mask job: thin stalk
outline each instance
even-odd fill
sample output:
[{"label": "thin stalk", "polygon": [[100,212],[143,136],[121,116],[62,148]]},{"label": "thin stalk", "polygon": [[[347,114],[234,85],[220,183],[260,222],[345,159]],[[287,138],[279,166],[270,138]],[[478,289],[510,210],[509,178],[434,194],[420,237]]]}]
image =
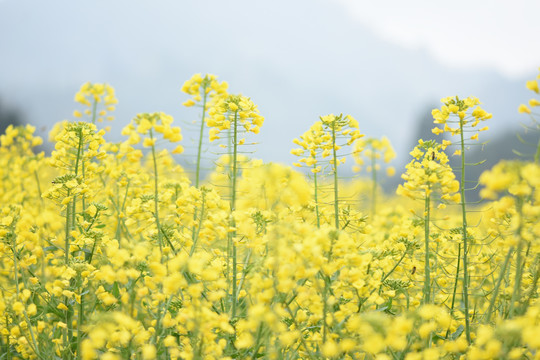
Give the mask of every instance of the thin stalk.
[{"label": "thin stalk", "polygon": [[253,354],[251,358],[253,360],[255,360],[259,357],[257,357],[259,349],[260,348],[262,344],[260,343],[262,334],[263,327],[263,323],[260,323],[258,327],[257,334],[255,342],[255,345],[253,349]]},{"label": "thin stalk", "polygon": [[92,107],[92,124],[95,124],[96,118],[97,101],[94,99]]},{"label": "thin stalk", "polygon": [[[461,249],[461,244],[458,243],[458,253],[457,260],[458,260],[457,264],[456,273],[453,292],[452,297],[450,312],[452,316],[454,312],[455,301],[456,297],[459,278],[460,269]],[[446,332],[445,338],[449,338],[448,337],[450,333],[450,328],[448,328]]]},{"label": "thin stalk", "polygon": [[469,289],[468,282],[469,282],[468,275],[468,250],[467,227],[466,205],[465,190],[465,147],[463,129],[463,120],[460,119],[461,161],[461,184],[460,188],[461,198],[462,220],[463,260],[463,298],[464,304],[465,326],[466,335],[468,343],[471,343],[470,319],[469,316],[469,304],[468,293]]},{"label": "thin stalk", "polygon": [[537,255],[536,260],[536,271],[533,277],[533,279],[532,283],[530,287],[529,293],[527,298],[521,309],[521,314],[525,313],[530,304],[531,299],[535,296],[537,289],[538,282],[540,277],[540,265],[539,261],[540,259],[540,255]]},{"label": "thin stalk", "polygon": [[534,160],[536,163],[540,163],[540,138],[537,145],[537,149],[536,152],[534,156]]},{"label": "thin stalk", "polygon": [[207,95],[206,90],[207,85],[204,85],[203,88],[204,95],[203,100],[202,117],[200,129],[199,138],[196,169],[195,187],[197,188],[199,187],[200,173],[200,168],[201,156],[203,137],[204,133],[205,119],[207,100],[208,93]]},{"label": "thin stalk", "polygon": [[514,314],[515,303],[521,300],[521,284],[523,272],[522,256],[523,248],[525,242],[521,235],[521,232],[523,227],[522,214],[523,200],[520,196],[515,200],[517,200],[517,211],[519,218],[519,222],[518,227],[516,231],[516,235],[518,238],[518,243],[516,251],[516,270],[514,282],[514,286],[507,317],[512,317]]},{"label": "thin stalk", "polygon": [[329,286],[329,281],[330,281],[324,273],[322,275],[325,284],[323,292],[323,340],[322,338],[323,344],[326,343],[327,333],[328,332],[327,327],[328,327],[327,322],[328,306],[327,301]]},{"label": "thin stalk", "polygon": [[[329,313],[327,298],[328,300],[328,295],[331,291],[330,287],[332,282],[331,277],[326,275],[323,270],[320,270],[321,276],[324,281],[323,296],[323,343],[327,342],[326,341],[328,329],[327,319],[328,311]],[[327,263],[330,264],[331,262],[332,255],[334,242],[338,235],[336,231],[336,234],[330,234],[330,248],[327,254]]]},{"label": "thin stalk", "polygon": [[[71,216],[71,212],[72,208],[71,203],[67,205],[66,210],[65,234],[65,262],[66,266],[68,265],[69,257],[70,244],[69,240],[70,236],[70,231],[71,227],[70,224]],[[67,192],[67,196],[69,197],[72,190],[68,190]]]},{"label": "thin stalk", "polygon": [[494,289],[492,293],[492,297],[490,301],[486,316],[484,322],[484,323],[488,323],[490,322],[493,311],[494,305],[499,292],[500,286],[505,275],[509,260],[515,248],[511,247],[510,248],[506,256]]},{"label": "thin stalk", "polygon": [[338,179],[337,162],[336,139],[335,125],[336,127],[335,120],[332,123],[332,137],[333,159],[333,164],[334,186],[334,200],[335,222],[335,228],[339,231],[339,215],[338,192]]},{"label": "thin stalk", "polygon": [[376,163],[375,149],[372,148],[371,158],[372,180],[372,198],[371,196],[372,202],[371,207],[372,217],[372,219],[376,212],[376,200],[377,184]]},{"label": "thin stalk", "polygon": [[79,167],[79,163],[81,160],[81,154],[83,150],[83,132],[81,127],[78,131],[79,138],[77,152],[75,167],[75,171],[74,171],[76,176],[78,175]]},{"label": "thin stalk", "polygon": [[457,288],[459,279],[460,268],[461,254],[461,244],[458,244],[458,253],[457,260],[458,260],[457,264],[456,273],[453,292],[451,306],[451,314],[453,314],[456,296],[457,292]]},{"label": "thin stalk", "polygon": [[42,203],[43,205],[44,201],[42,197],[41,198],[42,192],[41,188],[38,174],[36,170],[34,170],[34,176],[36,181],[37,187],[38,192],[41,203]]},{"label": "thin stalk", "polygon": [[403,260],[404,259],[408,252],[408,250],[405,250],[403,254],[396,264],[393,267],[381,280],[381,284],[391,275]]},{"label": "thin stalk", "polygon": [[[290,304],[285,303],[285,308],[289,314],[291,318],[293,324],[296,329],[302,329],[302,327],[297,323],[295,314],[294,314],[289,305]],[[304,338],[304,336],[300,336],[299,340],[307,353],[307,354],[310,359],[314,359],[314,355],[313,355]]]},{"label": "thin stalk", "polygon": [[[231,233],[228,233],[227,240],[227,253],[226,272],[226,276],[228,287],[227,292],[229,293],[232,281],[231,280],[231,266],[230,261],[232,257],[232,238]],[[228,130],[227,135],[228,149],[231,149],[233,146],[233,140],[232,131]],[[231,160],[229,157],[227,160],[227,170],[230,180],[233,176],[232,171]],[[230,201],[232,198],[232,185],[229,189],[230,193],[229,192]],[[230,153],[227,154],[230,155]]]},{"label": "thin stalk", "polygon": [[428,188],[426,192],[425,207],[424,225],[425,245],[425,266],[424,293],[424,304],[430,303],[431,284],[430,271],[430,251],[429,247],[430,225],[430,196],[431,186],[428,181]]},{"label": "thin stalk", "polygon": [[[315,207],[317,224],[317,228],[320,228],[320,216],[319,212],[318,195],[318,189],[317,174],[318,173],[314,172],[314,193]],[[315,165],[314,163],[313,168],[316,169],[316,164]]]},{"label": "thin stalk", "polygon": [[[158,188],[158,173],[157,162],[154,143],[153,145],[152,143],[151,150],[153,162],[154,174],[154,213],[158,234],[158,242],[161,254],[163,255],[162,233],[159,218],[159,208],[158,204],[159,200],[158,195],[159,197]],[[150,128],[149,135],[150,133],[150,138],[153,143],[153,132]]]},{"label": "thin stalk", "polygon": [[[15,280],[14,278],[15,283],[17,299],[20,299],[20,293],[18,275],[18,256],[16,248],[16,242],[15,237],[13,240],[12,249],[14,261],[14,274]],[[31,323],[26,310],[26,306],[24,306],[23,312],[32,341],[33,346],[31,346],[35,352],[37,356],[41,358]]]},{"label": "thin stalk", "polygon": [[[6,336],[6,343],[5,348],[7,352],[7,360],[11,360],[12,358],[11,353],[10,338],[10,334],[8,333]],[[9,333],[10,332],[9,325],[10,324],[8,316],[6,312],[5,321],[6,327],[8,331]]]},{"label": "thin stalk", "polygon": [[[339,217],[338,186],[337,155],[336,146],[335,119],[332,123],[332,139],[333,161],[334,190],[334,212],[335,228],[339,231]],[[327,342],[326,341],[327,333],[327,315],[328,311],[327,298],[329,290],[330,284],[330,280],[323,272],[322,276],[325,283],[323,291],[323,343]],[[331,236],[332,240],[329,252],[328,253],[328,262],[332,261],[331,260],[333,243],[333,237]]]},{"label": "thin stalk", "polygon": [[[231,179],[232,183],[231,206],[231,227],[235,228],[236,224],[233,215],[236,208],[236,193],[237,171],[237,166],[238,126],[237,122],[238,118],[238,113],[236,110],[234,117],[233,144],[233,159],[232,166],[233,166]],[[236,229],[231,234],[231,238],[232,260],[233,261],[232,268],[232,313],[231,319],[234,320],[236,316],[237,298],[237,251],[235,243],[234,245],[234,240],[236,236]]]},{"label": "thin stalk", "polygon": [[202,197],[202,201],[200,213],[199,217],[199,221],[197,227],[193,226],[192,231],[192,239],[193,243],[189,254],[190,258],[192,256],[195,250],[197,243],[200,231],[200,230],[202,226],[203,217],[205,209],[205,196],[203,192]]}]

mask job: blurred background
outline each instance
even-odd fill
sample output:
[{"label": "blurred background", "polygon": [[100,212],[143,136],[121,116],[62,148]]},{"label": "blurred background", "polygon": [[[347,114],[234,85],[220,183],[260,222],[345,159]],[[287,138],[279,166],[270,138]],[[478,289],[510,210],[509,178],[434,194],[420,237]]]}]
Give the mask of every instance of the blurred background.
[{"label": "blurred background", "polygon": [[[191,148],[197,133],[187,125],[200,118],[199,110],[180,105],[189,97],[180,91],[181,85],[195,73],[211,73],[230,83],[229,91],[251,97],[267,120],[257,138],[257,152],[251,156],[268,161],[290,164],[296,159],[288,153],[294,146],[292,139],[302,134],[323,114],[350,114],[359,121],[361,131],[368,136],[389,136],[399,157],[393,162],[400,174],[417,139],[431,137],[431,108],[440,107],[440,98],[454,95],[478,97],[486,110],[493,113],[489,131],[480,140],[489,140],[482,155],[492,165],[498,158],[513,157],[512,149],[523,147],[515,136],[530,119],[516,111],[520,103],[526,103],[532,94],[525,86],[525,81],[536,78],[540,64],[540,48],[538,44],[540,2],[532,0],[502,0],[437,2],[426,0],[383,0],[379,1],[333,0],[208,0],[190,1],[168,0],[97,0],[84,2],[68,0],[0,0],[0,132],[9,122],[33,123],[44,140],[55,122],[73,118],[74,96],[83,82],[106,82],[114,87],[119,100],[109,140],[121,141],[120,131],[137,113],[162,111],[172,115],[183,128],[185,149]],[[188,150],[181,160],[189,168],[191,154]]]}]

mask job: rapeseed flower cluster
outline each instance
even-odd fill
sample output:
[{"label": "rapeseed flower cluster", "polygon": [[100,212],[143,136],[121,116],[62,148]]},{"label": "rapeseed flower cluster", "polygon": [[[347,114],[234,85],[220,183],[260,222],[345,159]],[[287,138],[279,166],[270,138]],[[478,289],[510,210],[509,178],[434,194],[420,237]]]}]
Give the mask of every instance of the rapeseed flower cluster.
[{"label": "rapeseed flower cluster", "polygon": [[[524,104],[520,104],[518,110],[519,114],[520,113],[532,114],[532,109],[538,106],[540,106],[540,102],[539,100],[535,98],[531,98],[528,102],[528,106]],[[538,83],[538,79],[540,79],[540,75],[538,75],[536,79],[530,80],[526,82],[526,88],[531,91],[532,91],[536,94],[539,94],[540,92]]]},{"label": "rapeseed flower cluster", "polygon": [[[368,138],[363,138],[356,141],[355,140],[353,154],[355,155],[355,159],[356,166],[352,167],[354,171],[359,172],[367,159],[369,163],[366,168],[368,172],[379,171],[381,166],[376,161],[382,158],[384,163],[388,164],[397,156],[388,138],[384,136],[380,139],[372,137]],[[386,171],[388,176],[393,176],[396,170],[392,167],[388,167]]]},{"label": "rapeseed flower cluster", "polygon": [[114,116],[108,114],[115,110],[115,106],[118,101],[115,95],[114,88],[108,84],[94,83],[87,82],[81,86],[80,90],[75,94],[75,101],[80,104],[86,107],[83,111],[77,110],[73,113],[74,117],[79,118],[86,116],[92,123],[101,122],[105,119],[110,121],[114,120]]},{"label": "rapeseed flower cluster", "polygon": [[[205,181],[194,183],[168,150],[160,148],[160,138],[177,146],[183,135],[170,116],[162,113],[139,114],[123,129],[124,142],[108,143],[91,119],[100,116],[90,105],[86,121],[61,123],[54,129],[55,149],[49,157],[34,151],[40,143],[32,127],[10,127],[0,139],[0,306],[0,357],[11,359],[277,359],[434,359],[539,358],[540,307],[538,285],[540,274],[538,165],[524,161],[500,163],[479,179],[486,201],[471,226],[464,227],[463,215],[449,204],[465,202],[444,150],[449,144],[419,141],[398,191],[403,197],[377,197],[377,212],[368,217],[369,208],[357,200],[370,194],[370,181],[339,179],[337,171],[344,168],[346,156],[368,150],[370,145],[362,140],[358,122],[349,116],[325,115],[297,140],[299,163],[313,170],[308,176],[285,165],[267,164],[237,152],[246,132],[257,133],[264,120],[249,98],[225,94],[226,87],[212,76],[195,75],[183,88],[198,104],[215,91],[204,129],[209,126],[212,141],[221,135],[229,153],[223,155]],[[435,115],[437,121],[466,121],[467,126],[490,116],[475,108],[478,101],[452,98]],[[373,145],[372,153],[389,160],[394,153],[384,140]],[[88,103],[103,104],[107,95],[84,85]],[[467,277],[464,273],[464,233],[467,240]]]},{"label": "rapeseed flower cluster", "polygon": [[[163,138],[171,143],[176,143],[182,140],[181,130],[180,127],[172,126],[173,120],[172,116],[171,116],[161,112],[159,113],[148,113],[138,114],[131,122],[131,123],[122,130],[122,135],[129,136],[128,145],[135,145],[141,142],[141,135],[146,136],[142,140],[142,145],[145,147],[150,147],[155,146],[157,139],[153,133],[159,133],[163,135]],[[173,148],[172,153],[179,154],[183,152],[183,147],[179,144],[174,150]]]},{"label": "rapeseed flower cluster", "polygon": [[218,100],[219,98],[227,95],[228,83],[224,81],[220,83],[217,79],[217,76],[210,74],[206,74],[204,77],[200,74],[195,74],[183,84],[181,91],[194,97],[184,102],[183,105],[189,107],[193,106],[197,103],[202,102],[204,107],[207,107],[208,95],[210,97],[208,105],[212,106],[214,102]]},{"label": "rapeseed flower cluster", "polygon": [[[261,116],[257,107],[251,100],[251,99],[241,95],[228,95],[227,97],[219,99],[215,105],[209,109],[209,117],[206,123],[210,129],[210,142],[220,139],[219,135],[222,131],[231,130],[235,135],[244,132],[250,132],[255,134],[259,133],[260,129],[264,122],[264,117]],[[240,139],[236,138],[233,143],[240,146],[245,142],[245,138]]]},{"label": "rapeseed flower cluster", "polygon": [[[434,123],[444,125],[442,129],[438,127],[433,128],[432,132],[437,135],[448,133],[453,136],[458,135],[462,137],[462,142],[466,140],[479,140],[479,132],[488,130],[489,126],[477,127],[480,123],[492,118],[492,114],[487,112],[479,106],[480,102],[477,98],[471,97],[461,99],[457,96],[453,97],[444,98],[440,101],[444,104],[441,109],[433,109],[432,114],[434,119]],[[446,147],[457,143],[450,140],[442,140],[443,149],[446,149]],[[461,155],[462,149],[457,149],[453,155]],[[468,135],[474,133],[470,136]]]},{"label": "rapeseed flower cluster", "polygon": [[442,146],[433,141],[427,141],[419,140],[418,144],[410,154],[413,158],[410,163],[406,165],[406,172],[401,176],[405,181],[404,185],[399,185],[396,193],[414,199],[419,199],[424,200],[432,195],[434,191],[439,190],[441,200],[456,203],[460,201],[459,187],[459,183],[455,178],[454,172],[448,163],[448,157],[442,150]]}]

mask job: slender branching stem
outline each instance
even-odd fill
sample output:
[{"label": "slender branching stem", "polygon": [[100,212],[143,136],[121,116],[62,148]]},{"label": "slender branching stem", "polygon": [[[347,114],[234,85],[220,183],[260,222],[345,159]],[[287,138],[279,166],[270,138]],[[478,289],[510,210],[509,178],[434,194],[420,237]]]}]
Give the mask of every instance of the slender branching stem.
[{"label": "slender branching stem", "polygon": [[428,181],[428,187],[426,191],[425,198],[424,223],[425,250],[425,267],[424,292],[424,303],[426,304],[430,303],[431,284],[430,269],[430,250],[429,246],[430,228],[430,216],[431,200],[430,195],[431,187]]},{"label": "slender branching stem", "polygon": [[463,133],[464,124],[463,120],[460,120],[461,169],[461,180],[460,187],[462,218],[462,225],[463,255],[462,253],[463,261],[463,295],[465,322],[465,329],[467,341],[471,343],[470,317],[469,312],[469,300],[468,295],[469,289],[468,282],[469,284],[468,265],[468,253],[469,249],[468,246],[467,223],[466,201],[465,194],[465,152],[464,131]]},{"label": "slender branching stem", "polygon": [[208,95],[206,91],[207,86],[205,82],[203,82],[203,93],[204,91],[203,100],[201,122],[199,136],[198,148],[197,157],[196,170],[195,187],[199,188],[200,180],[200,168],[202,148],[203,138],[204,135],[205,119],[207,103],[207,97]]},{"label": "slender branching stem", "polygon": [[[318,183],[317,174],[318,173],[314,172],[314,192],[315,210],[316,214],[317,228],[320,228],[320,216],[319,212],[318,193]],[[317,167],[314,163],[313,167],[314,171]]]},{"label": "slender branching stem", "polygon": [[337,168],[338,164],[336,145],[336,121],[333,121],[331,131],[332,129],[332,139],[333,161],[333,165],[334,187],[334,212],[335,228],[339,231],[339,211],[338,176],[338,172]]},{"label": "slender branching stem", "polygon": [[[159,203],[158,180],[158,173],[157,160],[155,148],[154,144],[152,144],[151,149],[152,158],[153,162],[154,176],[154,214],[157,230],[158,242],[161,254],[163,254],[163,239],[159,217]],[[151,128],[149,134],[153,143],[153,132]]]},{"label": "slender branching stem", "polygon": [[516,263],[515,265],[516,269],[514,282],[514,286],[508,312],[507,317],[512,317],[514,314],[514,310],[517,302],[519,302],[521,298],[521,284],[523,273],[522,255],[525,242],[521,234],[523,226],[523,216],[522,212],[523,204],[523,197],[517,197],[516,201],[517,213],[519,220],[518,226],[516,230],[516,235],[518,239],[518,243],[516,251]]},{"label": "slender branching stem", "polygon": [[371,202],[372,200],[371,208],[371,212],[372,218],[374,217],[376,212],[377,182],[376,158],[375,149],[372,149],[371,158],[372,181],[372,191]]},{"label": "slender branching stem", "polygon": [[498,278],[493,291],[491,295],[489,306],[484,319],[484,323],[488,323],[490,322],[494,307],[499,291],[501,284],[506,272],[509,260],[515,248],[511,246],[507,253]]},{"label": "slender branching stem", "polygon": [[[231,178],[232,184],[231,202],[230,206],[231,214],[231,227],[234,229],[236,225],[234,218],[234,213],[236,209],[236,193],[238,164],[237,164],[238,130],[238,112],[236,111],[234,115],[233,142],[232,176]],[[234,320],[236,316],[237,306],[237,251],[235,243],[234,243],[236,235],[236,229],[230,233],[230,239],[232,254],[232,307],[231,318]]]}]

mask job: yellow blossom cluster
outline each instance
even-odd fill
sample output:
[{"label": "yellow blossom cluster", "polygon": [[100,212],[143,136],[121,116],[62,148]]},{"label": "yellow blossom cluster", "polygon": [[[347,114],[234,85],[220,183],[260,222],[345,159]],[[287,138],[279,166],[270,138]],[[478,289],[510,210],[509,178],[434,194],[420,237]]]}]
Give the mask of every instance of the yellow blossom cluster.
[{"label": "yellow blossom cluster", "polygon": [[[242,131],[255,133],[259,133],[260,129],[264,122],[264,117],[260,115],[258,108],[251,99],[241,95],[230,95],[219,99],[209,110],[209,117],[207,120],[207,126],[211,128],[209,137],[211,142],[220,138],[219,134],[223,131],[229,130],[233,131],[237,135]],[[236,145],[240,145],[244,144],[245,138],[237,139],[234,139]]]},{"label": "yellow blossom cluster", "polygon": [[[27,126],[17,128],[12,125],[8,125],[6,129],[4,134],[0,135],[0,145],[4,148],[16,148],[18,151],[27,152],[33,147],[41,145],[43,142],[42,138],[34,135],[35,127],[29,124],[25,125]],[[24,141],[17,141],[20,139],[24,139]]]},{"label": "yellow blossom cluster", "polygon": [[[359,172],[361,170],[361,166],[365,164],[365,160],[368,159],[370,163],[367,167],[367,171],[370,172],[374,170],[376,171],[380,169],[380,164],[375,163],[382,157],[384,163],[388,164],[397,156],[389,140],[385,135],[380,139],[372,137],[360,139],[354,142],[353,149],[354,160],[356,164],[353,168],[354,172]],[[392,167],[388,167],[386,172],[388,176],[393,176],[396,170]]]},{"label": "yellow blossom cluster", "polygon": [[[146,113],[138,114],[122,131],[122,135],[129,136],[128,143],[130,145],[135,145],[141,142],[141,135],[146,136],[142,140],[142,145],[145,147],[151,147],[155,146],[157,139],[153,132],[162,134],[164,139],[169,141],[171,143],[176,143],[182,140],[181,129],[177,126],[171,126],[173,122],[173,117],[162,112],[157,113]],[[183,148],[180,144],[173,150],[172,153],[179,154],[183,152]]]},{"label": "yellow blossom cluster", "polygon": [[[338,166],[346,161],[346,155],[342,155],[339,159],[336,152],[344,146],[350,145],[365,135],[360,133],[358,121],[350,115],[338,115],[330,114],[325,116],[321,116],[319,121],[316,122],[302,135],[292,141],[301,148],[291,150],[291,154],[301,157],[298,163],[293,164],[298,167],[303,165],[310,167],[313,173],[317,173],[321,171],[321,167],[318,163],[330,157],[330,164],[336,163]],[[363,149],[356,149],[355,151],[359,152]]]},{"label": "yellow blossom cluster", "polygon": [[[531,98],[528,103],[528,106],[524,104],[520,104],[518,110],[519,113],[522,113],[531,114],[532,112],[531,108],[536,108],[534,107],[540,106],[540,102],[539,100],[535,98]],[[536,79],[530,80],[526,82],[526,88],[534,92],[535,94],[539,94],[540,92],[538,83],[538,79],[540,79],[540,74],[539,74]],[[539,70],[540,72],[540,67]]]},{"label": "yellow blossom cluster", "polygon": [[[432,114],[434,119],[434,123],[443,125],[444,128],[436,127],[431,131],[438,136],[444,133],[448,133],[452,135],[460,135],[463,140],[478,140],[478,133],[490,129],[486,126],[479,128],[477,126],[484,121],[492,118],[492,114],[488,113],[479,106],[480,102],[476,97],[469,97],[461,100],[458,96],[440,99],[444,105],[439,109],[433,109]],[[443,140],[442,145],[445,150],[447,146],[457,143],[450,140]],[[462,152],[459,148],[454,154],[459,156]],[[469,137],[468,133],[474,133]]]},{"label": "yellow blossom cluster", "polygon": [[114,120],[115,117],[107,114],[115,110],[115,106],[118,101],[115,95],[115,92],[113,87],[107,84],[87,82],[81,86],[80,90],[75,94],[75,101],[80,104],[86,107],[82,112],[79,110],[74,111],[73,115],[77,118],[82,118],[84,114],[90,119],[92,123],[101,122],[105,119],[110,121]]},{"label": "yellow blossom cluster", "polygon": [[455,178],[454,173],[448,163],[448,158],[442,150],[442,146],[433,141],[427,141],[419,140],[418,144],[410,154],[413,158],[410,163],[406,165],[406,172],[401,176],[405,181],[404,185],[399,184],[396,194],[403,195],[413,199],[424,199],[430,196],[436,189],[440,192],[442,200],[456,203],[460,201],[459,187],[459,183]]},{"label": "yellow blossom cluster", "polygon": [[[426,210],[418,200],[440,194],[443,201],[459,201],[458,186],[441,144],[419,141],[398,192],[408,196],[385,194],[377,198],[376,216],[365,217],[367,207],[359,199],[371,196],[367,180],[344,180],[337,177],[337,167],[347,155],[346,147],[361,139],[358,124],[351,116],[326,115],[295,142],[301,148],[292,152],[305,159],[299,163],[316,169],[324,160],[333,166],[334,180],[319,178],[320,192],[312,192],[317,173],[309,177],[288,166],[266,163],[235,152],[222,156],[205,181],[194,187],[187,171],[156,140],[157,132],[170,142],[179,142],[183,136],[168,114],[139,114],[123,131],[126,141],[110,144],[92,122],[62,122],[54,131],[55,149],[50,156],[34,154],[32,148],[39,143],[32,127],[11,127],[0,140],[0,313],[0,359],[130,359],[153,360],[206,359],[437,359],[540,358],[540,307],[538,285],[540,274],[538,164],[524,162],[499,164],[480,178],[486,200],[467,229],[469,324],[465,312],[463,288],[463,216],[448,206]],[[218,100],[206,125],[231,134],[258,132],[263,120],[249,98],[234,95]],[[467,106],[476,106],[476,101],[447,100],[448,124]],[[381,158],[392,158],[390,148],[376,143]],[[202,77],[195,76],[187,91],[197,92],[195,83]],[[455,114],[453,105],[464,108]],[[470,124],[479,119],[471,114]]]},{"label": "yellow blossom cluster", "polygon": [[217,76],[210,74],[205,74],[204,78],[201,74],[195,74],[183,84],[181,91],[189,95],[193,95],[193,98],[188,100],[183,103],[184,106],[189,107],[194,106],[195,104],[204,100],[203,106],[206,107],[207,97],[209,94],[210,98],[210,106],[218,99],[227,95],[228,83],[224,81],[220,83],[217,79]]}]

